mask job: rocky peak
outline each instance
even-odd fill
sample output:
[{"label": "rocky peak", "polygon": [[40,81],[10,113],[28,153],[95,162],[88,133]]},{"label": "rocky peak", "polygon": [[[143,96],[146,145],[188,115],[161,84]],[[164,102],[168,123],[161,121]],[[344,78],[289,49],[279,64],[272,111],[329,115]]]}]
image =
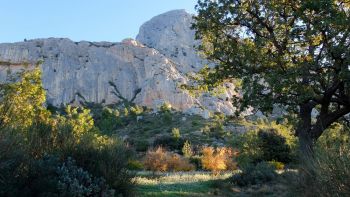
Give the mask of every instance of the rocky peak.
[{"label": "rocky peak", "polygon": [[192,15],[188,13],[184,10],[173,10],[160,15],[154,17],[150,20],[142,25],[140,28],[139,34],[137,35],[136,40],[151,48],[155,48],[167,57],[172,59],[177,65],[178,69],[182,72],[186,73],[192,71],[197,71],[202,67],[205,62],[198,54],[196,50],[194,50],[194,46],[198,46],[201,42],[199,40],[195,40],[195,31],[191,29],[191,25],[193,21]]}]

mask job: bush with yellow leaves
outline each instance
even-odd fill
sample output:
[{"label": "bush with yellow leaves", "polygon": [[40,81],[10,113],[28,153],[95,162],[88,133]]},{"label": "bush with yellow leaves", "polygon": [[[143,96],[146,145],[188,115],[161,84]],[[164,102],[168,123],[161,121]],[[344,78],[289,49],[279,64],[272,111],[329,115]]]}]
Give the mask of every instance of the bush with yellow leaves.
[{"label": "bush with yellow leaves", "polygon": [[143,162],[145,169],[153,171],[159,171],[163,172],[168,171],[188,171],[195,170],[195,169],[194,165],[190,164],[188,159],[185,158],[175,153],[171,153],[167,151],[163,148],[162,147],[158,147],[158,148],[154,150],[150,150],[147,152]]},{"label": "bush with yellow leaves", "polygon": [[202,150],[202,156],[201,161],[203,169],[209,170],[213,172],[214,173],[219,173],[220,171],[233,170],[237,169],[237,166],[233,159],[233,158],[236,154],[236,153],[233,149],[224,147],[217,148],[209,147],[204,147]]}]

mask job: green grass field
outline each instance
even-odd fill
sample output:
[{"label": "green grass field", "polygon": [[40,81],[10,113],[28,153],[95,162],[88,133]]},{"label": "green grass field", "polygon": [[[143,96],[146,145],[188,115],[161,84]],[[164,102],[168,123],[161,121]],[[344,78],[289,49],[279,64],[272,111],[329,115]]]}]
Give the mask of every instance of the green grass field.
[{"label": "green grass field", "polygon": [[225,180],[235,173],[239,172],[226,172],[216,176],[206,172],[196,171],[198,172],[174,173],[162,173],[138,172],[134,180],[136,184],[137,191],[136,192],[136,196],[145,197],[197,197],[201,196],[212,197],[214,196],[219,197],[237,197],[264,196],[279,197],[287,196],[287,190],[285,184],[283,183],[284,179],[280,178],[267,184],[258,185],[254,185],[247,187],[243,187],[243,188],[229,184]]},{"label": "green grass field", "polygon": [[138,174],[135,179],[137,186],[137,196],[161,197],[165,197],[194,196],[218,196],[218,189],[216,189],[215,185],[222,180],[226,179],[232,175],[232,173],[226,173],[214,176],[209,173],[205,172],[174,173],[158,173],[154,174],[150,173],[143,173]]}]

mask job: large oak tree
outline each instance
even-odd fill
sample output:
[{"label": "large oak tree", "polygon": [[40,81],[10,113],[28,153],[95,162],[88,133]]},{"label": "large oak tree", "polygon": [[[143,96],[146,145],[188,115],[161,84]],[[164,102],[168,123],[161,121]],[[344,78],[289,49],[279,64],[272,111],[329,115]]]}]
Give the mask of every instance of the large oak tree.
[{"label": "large oak tree", "polygon": [[[274,105],[280,105],[290,112],[297,114],[298,122],[296,129],[296,133],[299,137],[302,148],[306,151],[311,151],[314,143],[331,124],[345,117],[350,111],[350,0],[341,0],[199,0],[196,8],[198,12],[194,25],[197,37],[203,40],[201,48],[209,60],[215,61],[216,65],[205,81],[210,84],[217,84],[233,78],[242,79],[242,90],[243,96],[239,101],[242,107],[252,106],[263,111],[270,111]],[[315,118],[311,112],[317,112]]]}]

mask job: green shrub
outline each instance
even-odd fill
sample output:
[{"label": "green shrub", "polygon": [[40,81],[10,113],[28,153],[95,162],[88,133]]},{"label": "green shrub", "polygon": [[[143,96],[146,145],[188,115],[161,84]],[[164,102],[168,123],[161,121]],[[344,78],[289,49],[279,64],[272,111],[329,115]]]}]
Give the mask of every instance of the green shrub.
[{"label": "green shrub", "polygon": [[164,124],[170,124],[172,121],[173,116],[171,112],[166,111],[166,112],[163,113],[162,117]]},{"label": "green shrub", "polygon": [[115,137],[111,137],[101,134],[99,130],[95,127],[91,116],[88,110],[72,108],[67,107],[66,111],[67,115],[63,116],[58,116],[57,132],[57,137],[56,137],[58,145],[55,152],[64,158],[70,157],[74,158],[78,165],[86,170],[94,176],[104,178],[107,184],[116,191],[116,194],[131,195],[133,186],[131,179],[132,175],[127,171],[127,162],[132,156],[132,152],[127,149],[124,144]]},{"label": "green shrub", "polygon": [[259,146],[262,152],[261,158],[258,158],[262,161],[277,161],[285,163],[288,163],[292,161],[291,151],[289,146],[286,143],[286,141],[284,137],[280,135],[274,130],[264,131],[260,130],[258,133],[258,137],[260,141]]},{"label": "green shrub", "polygon": [[1,127],[5,127],[13,129],[26,131],[27,129],[38,121],[46,120],[45,119],[50,116],[50,112],[44,108],[45,100],[45,91],[42,85],[41,76],[41,71],[38,64],[37,67],[30,71],[22,71],[18,73],[14,76],[10,76],[10,81],[6,81],[5,83],[1,83],[0,90],[0,117]]},{"label": "green shrub", "polygon": [[146,152],[148,149],[150,145],[147,139],[133,139],[132,138],[131,143],[137,152]]},{"label": "green shrub", "polygon": [[31,183],[25,185],[26,189],[21,191],[22,192],[29,196],[53,196],[59,194],[59,186],[58,188],[59,177],[57,173],[58,169],[62,163],[57,157],[49,155],[37,160],[30,160],[28,167],[28,174],[21,174],[27,180]]},{"label": "green shrub", "polygon": [[243,168],[241,173],[237,174],[234,175],[230,180],[230,182],[239,186],[245,186],[252,185],[261,184],[272,181],[273,180],[277,177],[277,173],[275,171],[275,167],[270,164],[266,162],[261,162],[255,165],[251,164],[248,165]]},{"label": "green shrub", "polygon": [[202,134],[209,135],[210,135],[211,129],[207,124],[206,126],[205,126],[200,130],[204,133]]},{"label": "green shrub", "polygon": [[90,110],[82,108],[78,108],[72,107],[68,104],[65,111],[66,113],[64,117],[65,119],[65,123],[71,126],[74,137],[78,140],[76,141],[79,142],[79,138],[80,138],[86,133],[90,131],[94,128],[94,121],[90,113]]},{"label": "green shrub", "polygon": [[194,165],[197,170],[202,169],[200,170],[204,170],[202,166],[201,156],[196,155],[189,158],[190,163]]},{"label": "green shrub", "polygon": [[76,148],[77,149],[71,151],[71,155],[76,161],[78,165],[89,171],[92,175],[97,177],[101,177],[105,179],[107,184],[111,186],[111,188],[115,190],[117,194],[121,194],[125,196],[133,195],[133,184],[131,180],[134,175],[127,170],[128,161],[132,158],[132,151],[125,147],[125,145],[121,142],[118,139],[106,136],[99,136],[95,134],[85,135],[81,142]]},{"label": "green shrub", "polygon": [[213,116],[213,119],[214,121],[223,123],[225,121],[225,117],[226,117],[224,113],[219,112],[215,112]]},{"label": "green shrub", "polygon": [[209,132],[209,136],[214,137],[218,139],[224,138],[227,134],[227,133],[224,128],[223,124],[219,123],[215,123],[211,128],[210,126]]},{"label": "green shrub", "polygon": [[275,161],[269,161],[268,163],[273,166],[275,166],[273,167],[277,170],[283,170],[285,168],[285,164],[281,162]]},{"label": "green shrub", "polygon": [[126,108],[124,108],[124,115],[126,118],[129,114],[129,110]]},{"label": "green shrub", "polygon": [[242,166],[246,165],[250,163],[257,163],[263,161],[276,161],[286,163],[294,162],[296,159],[296,138],[289,131],[290,127],[283,126],[272,122],[267,125],[263,126],[259,125],[255,130],[251,130],[247,132],[241,134],[237,134],[233,136],[233,147],[237,148],[239,152],[239,155],[237,159],[239,165]]},{"label": "green shrub", "polygon": [[25,163],[22,163],[26,169],[17,174],[16,180],[6,185],[0,184],[0,195],[3,196],[113,196],[114,191],[109,189],[109,187],[102,178],[94,178],[86,171],[76,166],[73,159],[69,158],[66,162],[62,163],[56,156],[47,156],[36,160],[29,160]]},{"label": "green shrub", "polygon": [[[28,160],[21,163],[21,170],[13,172],[15,176],[5,181],[5,186],[1,180],[0,187],[0,196],[58,196],[58,177],[56,171],[59,164],[59,160],[55,157],[48,156],[41,159],[35,160],[28,158]],[[1,175],[3,175],[4,171],[1,171]]]},{"label": "green shrub", "polygon": [[180,131],[178,128],[173,128],[172,131],[172,137],[176,140],[180,139],[181,136]]},{"label": "green shrub", "polygon": [[26,150],[25,145],[21,141],[23,140],[22,136],[17,133],[7,130],[0,130],[0,196],[15,196],[18,192],[19,186],[23,186],[25,182],[25,176],[28,172],[27,167],[30,156]]},{"label": "green shrub", "polygon": [[[122,120],[121,122],[120,114],[118,110],[114,110],[106,107],[106,108],[103,109],[101,114],[99,118],[95,118],[95,124],[103,133],[107,134],[111,134],[117,127],[118,126],[122,125]],[[97,116],[96,114],[95,116]]]},{"label": "green shrub", "polygon": [[177,151],[181,150],[185,142],[185,140],[183,138],[175,139],[171,136],[167,135],[163,135],[156,138],[153,143],[153,147],[159,147],[159,146],[167,149],[168,150]]},{"label": "green shrub", "polygon": [[130,106],[130,111],[131,115],[136,116],[140,115],[144,112],[144,108],[140,106],[136,105],[131,107]]},{"label": "green shrub", "polygon": [[58,189],[60,196],[101,196],[110,197],[114,196],[115,190],[110,189],[103,178],[95,178],[91,176],[88,172],[76,166],[75,161],[68,157],[68,160],[61,166],[57,168],[58,180]]},{"label": "green shrub", "polygon": [[169,102],[164,102],[160,107],[160,111],[164,113],[169,112],[173,109],[172,108],[171,104],[167,103]]},{"label": "green shrub", "polygon": [[189,141],[187,139],[183,146],[182,151],[183,155],[188,158],[190,158],[193,154],[192,147]]},{"label": "green shrub", "polygon": [[349,135],[350,127],[349,125],[342,124],[340,123],[336,123],[332,125],[331,125],[329,129],[327,129],[317,141],[316,146],[318,147],[315,147],[324,151],[333,151],[337,154],[340,149],[342,149],[350,147],[349,143],[350,139],[350,133]]},{"label": "green shrub", "polygon": [[[56,196],[59,192],[56,182],[60,181],[60,176],[55,171],[69,156],[75,159],[79,168],[67,164],[63,169],[69,173],[64,175],[68,180],[61,180],[62,184],[70,187],[74,183],[76,188],[63,189],[67,192],[75,192],[76,189],[85,187],[84,193],[92,186],[94,191],[107,191],[107,184],[116,191],[117,195],[132,196],[132,176],[127,169],[127,162],[131,156],[131,152],[118,140],[113,137],[103,136],[94,124],[94,121],[88,109],[67,106],[63,114],[51,114],[45,107],[45,93],[41,83],[40,68],[33,71],[26,71],[20,74],[21,80],[16,80],[8,84],[0,84],[0,123],[0,177],[0,196]],[[92,177],[101,177],[96,183]],[[74,182],[69,182],[71,178]],[[105,179],[106,185],[102,180]]]},{"label": "green shrub", "polygon": [[233,147],[238,149],[239,153],[238,158],[237,156],[237,161],[239,165],[240,166],[249,165],[247,164],[253,163],[261,158],[262,152],[260,148],[260,141],[257,134],[257,131],[249,131],[241,134],[237,134],[233,136]]},{"label": "green shrub", "polygon": [[143,163],[137,160],[129,160],[128,163],[127,168],[130,170],[143,170],[144,168]]},{"label": "green shrub", "polygon": [[196,126],[200,125],[200,122],[197,120],[193,120],[192,122],[192,126]]},{"label": "green shrub", "polygon": [[[73,186],[71,182],[66,182],[67,187],[73,187],[66,189],[58,190],[57,181],[59,181],[59,177],[54,169],[58,167],[58,160],[49,158],[37,159],[32,157],[29,154],[32,149],[23,149],[19,143],[19,147],[11,146],[16,149],[9,150],[3,149],[7,154],[0,154],[0,196],[54,196],[54,194],[65,191],[71,193],[78,192],[78,193],[91,191],[96,192],[100,191],[109,193],[108,185],[118,194],[122,194],[125,196],[132,195],[133,185],[131,179],[133,176],[127,169],[127,162],[131,155],[124,145],[117,141],[105,136],[99,136],[95,134],[84,134],[79,143],[63,151],[57,150],[56,154],[60,155],[60,158],[66,158],[70,155],[77,160],[77,164],[83,168],[77,168],[77,172],[72,171],[72,176],[79,176],[74,174],[81,172],[84,177],[87,173],[91,173],[90,179],[81,177],[83,182],[73,182],[78,185]],[[100,179],[96,180],[97,182],[92,185],[85,185],[92,181],[92,176],[104,178],[105,182]],[[84,189],[81,191],[75,191],[75,187],[81,188],[84,183],[86,188],[91,187],[90,189]],[[8,144],[6,141],[0,141],[0,146]],[[70,177],[73,181],[79,177]],[[14,145],[14,140],[10,143]]]}]

